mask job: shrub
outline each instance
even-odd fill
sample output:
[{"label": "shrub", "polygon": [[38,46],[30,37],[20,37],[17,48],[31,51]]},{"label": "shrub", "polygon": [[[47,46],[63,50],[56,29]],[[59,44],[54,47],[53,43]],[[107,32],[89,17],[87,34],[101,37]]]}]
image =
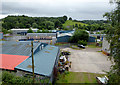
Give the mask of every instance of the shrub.
[{"label": "shrub", "polygon": [[4,82],[9,83],[12,78],[13,80],[14,76],[14,75],[10,73],[5,71],[5,72],[2,73],[2,82]]},{"label": "shrub", "polygon": [[[23,77],[17,76],[16,76],[13,74],[6,71],[2,73],[2,84],[5,85],[9,84],[12,85],[16,85],[21,84],[19,85],[24,84],[31,84],[32,85],[32,78]],[[35,83],[41,83],[41,81],[36,79],[35,78]],[[48,83],[48,81],[44,82],[47,83]]]},{"label": "shrub", "polygon": [[33,33],[33,31],[30,27],[29,30],[28,29],[27,33]]},{"label": "shrub", "polygon": [[87,42],[83,40],[79,40],[78,43],[79,44],[86,46],[87,44]]},{"label": "shrub", "polygon": [[70,38],[70,42],[73,43],[78,43],[79,39],[80,40],[88,41],[89,35],[85,30],[83,30],[77,29],[74,33],[72,37]]}]

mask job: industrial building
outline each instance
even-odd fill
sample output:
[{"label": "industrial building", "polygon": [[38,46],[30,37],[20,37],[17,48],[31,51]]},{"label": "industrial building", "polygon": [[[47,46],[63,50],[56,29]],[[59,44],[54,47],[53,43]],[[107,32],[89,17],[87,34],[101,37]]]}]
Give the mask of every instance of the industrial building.
[{"label": "industrial building", "polygon": [[74,33],[74,30],[70,30],[68,31],[58,31],[57,34],[57,43],[68,43],[71,36],[72,37]]},{"label": "industrial building", "polygon": [[107,55],[111,54],[110,53],[110,43],[105,39],[107,38],[103,38],[102,47],[102,52]]},{"label": "industrial building", "polygon": [[96,41],[96,37],[90,36],[89,37],[88,42],[96,42],[95,39]]},{"label": "industrial building", "polygon": [[3,32],[0,32],[0,40],[3,39]]},{"label": "industrial building", "polygon": [[[0,57],[2,58],[2,66],[0,66],[1,69],[11,70],[16,71],[16,75],[21,76],[23,76],[27,74],[31,74],[32,72],[32,59],[31,55],[32,57],[31,48],[31,42],[29,41],[23,41],[19,42],[11,41],[1,41],[0,44],[0,48],[2,48],[2,53],[0,53]],[[55,74],[57,70],[58,62],[60,51],[60,49],[58,47],[46,44],[45,43],[33,42],[34,64],[34,70],[35,76],[39,77],[37,78],[45,77],[50,78],[48,79],[52,82],[54,78],[54,74]]]},{"label": "industrial building", "polygon": [[[11,28],[12,34],[16,35],[17,34],[22,35],[26,35],[28,30],[30,29],[26,28],[22,29],[17,29],[13,28],[12,30]],[[33,32],[37,32],[38,29],[32,29]]]},{"label": "industrial building", "polygon": [[57,39],[56,38],[57,34],[56,36],[56,33],[27,33],[26,37],[27,37],[28,40],[37,40],[43,43],[45,43],[50,44],[50,43],[54,45],[55,44]]}]

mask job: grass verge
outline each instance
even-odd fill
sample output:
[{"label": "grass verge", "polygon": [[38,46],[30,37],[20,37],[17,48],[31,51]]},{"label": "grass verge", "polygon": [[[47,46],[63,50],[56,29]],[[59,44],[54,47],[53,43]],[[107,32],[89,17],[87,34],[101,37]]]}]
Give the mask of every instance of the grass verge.
[{"label": "grass verge", "polygon": [[70,72],[66,73],[60,74],[58,78],[55,83],[57,84],[58,83],[97,83],[96,78],[98,76],[100,76],[101,77],[105,75],[106,74],[98,74],[94,73],[80,72]]}]

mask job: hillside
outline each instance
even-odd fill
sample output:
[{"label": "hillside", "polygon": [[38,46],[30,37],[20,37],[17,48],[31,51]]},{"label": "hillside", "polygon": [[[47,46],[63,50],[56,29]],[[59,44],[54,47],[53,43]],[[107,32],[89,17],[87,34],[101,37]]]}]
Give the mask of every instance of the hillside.
[{"label": "hillside", "polygon": [[71,20],[67,20],[63,25],[63,27],[66,27],[64,28],[69,27],[70,27],[74,25],[74,27],[76,23],[79,27],[79,25],[83,26],[83,25],[87,26],[88,25],[80,22],[76,22]]}]

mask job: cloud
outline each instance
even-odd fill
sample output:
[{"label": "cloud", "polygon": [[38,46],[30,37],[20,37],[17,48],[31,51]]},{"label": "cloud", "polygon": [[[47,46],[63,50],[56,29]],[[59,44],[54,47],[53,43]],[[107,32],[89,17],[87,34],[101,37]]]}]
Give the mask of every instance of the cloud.
[{"label": "cloud", "polygon": [[112,7],[109,3],[109,0],[2,0],[2,15],[17,14],[25,14],[27,15],[40,17],[45,16],[61,16],[65,15],[73,17],[73,19],[103,19],[102,16],[104,13],[110,11],[115,8],[115,5],[112,5]]}]

